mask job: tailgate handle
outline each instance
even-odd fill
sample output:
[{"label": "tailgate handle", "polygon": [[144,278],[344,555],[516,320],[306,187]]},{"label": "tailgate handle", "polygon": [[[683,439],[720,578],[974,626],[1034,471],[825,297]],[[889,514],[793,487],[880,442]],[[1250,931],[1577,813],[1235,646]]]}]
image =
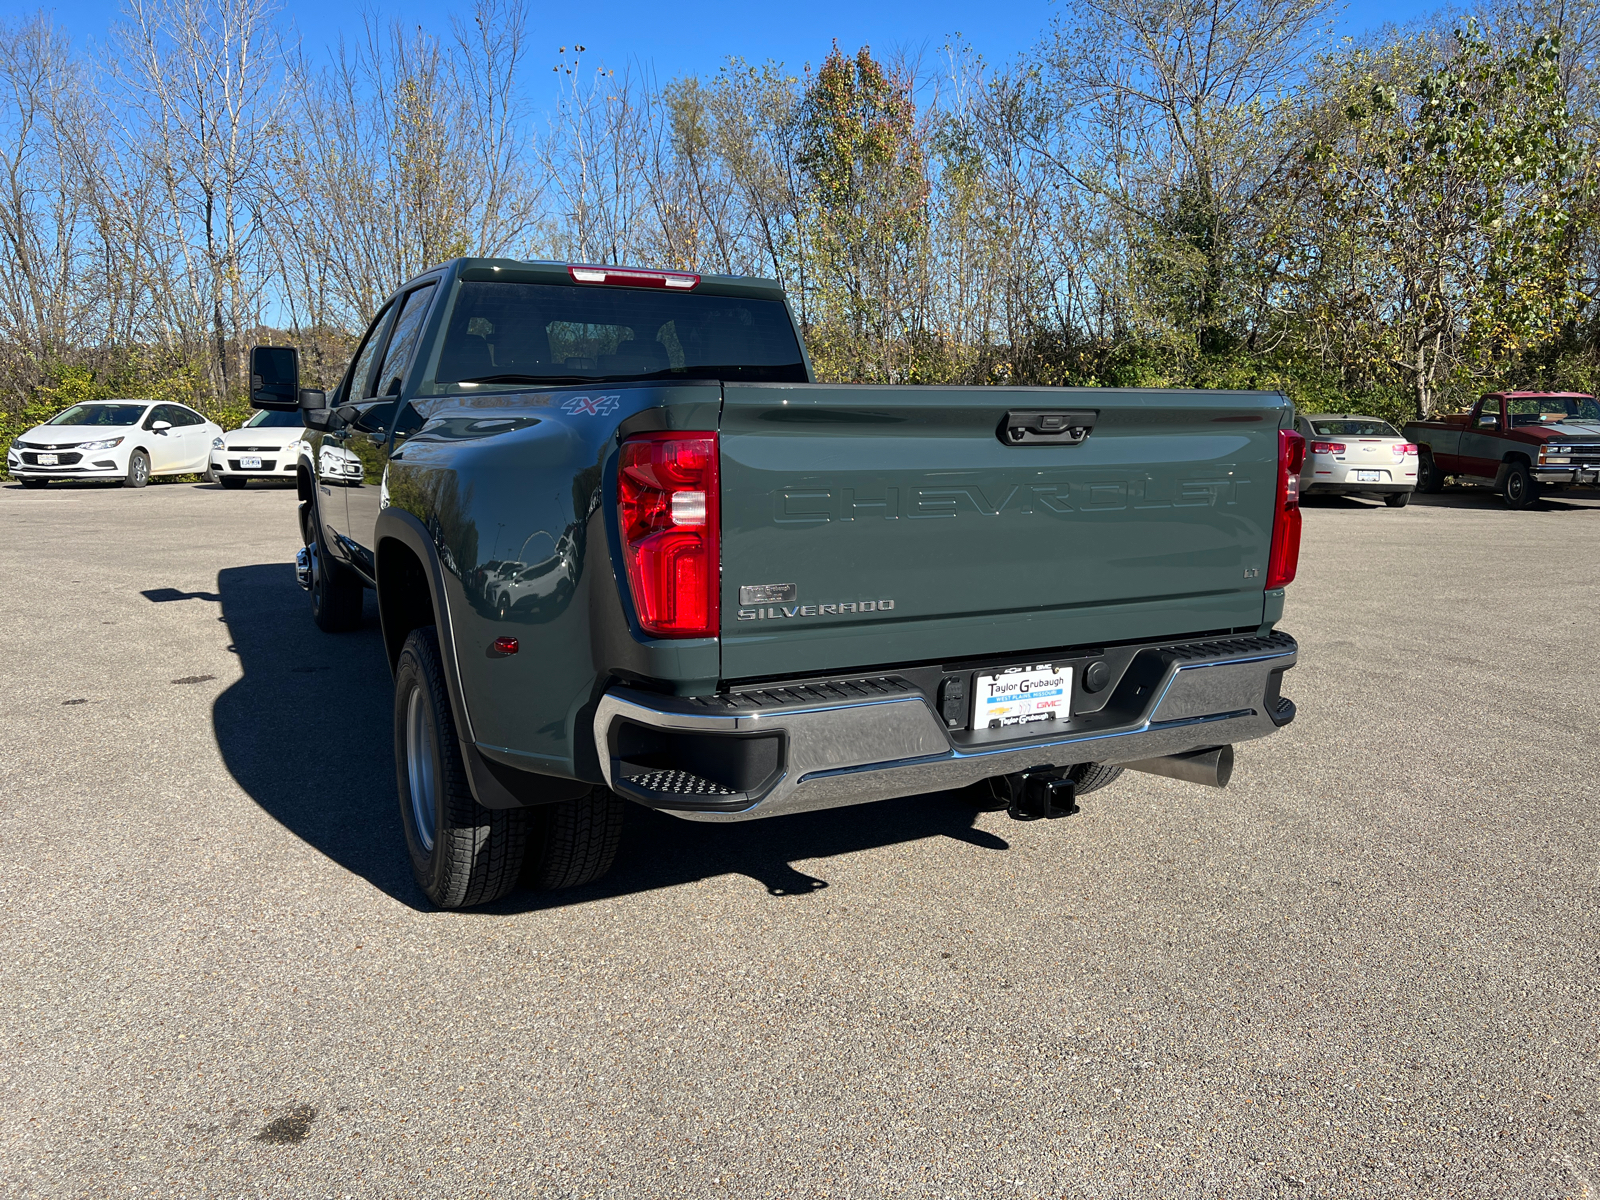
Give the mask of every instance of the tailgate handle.
[{"label": "tailgate handle", "polygon": [[1008,411],[997,431],[999,439],[1005,445],[1076,445],[1084,441],[1090,434],[1097,418],[1096,411],[1027,409]]}]

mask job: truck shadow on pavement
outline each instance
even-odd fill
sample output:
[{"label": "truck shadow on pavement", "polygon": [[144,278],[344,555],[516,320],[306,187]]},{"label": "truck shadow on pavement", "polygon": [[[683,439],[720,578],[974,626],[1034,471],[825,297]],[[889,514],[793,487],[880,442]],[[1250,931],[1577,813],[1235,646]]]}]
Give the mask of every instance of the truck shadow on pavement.
[{"label": "truck shadow on pavement", "polygon": [[[317,630],[289,564],[260,564],[219,571],[217,594],[243,677],[219,696],[213,708],[214,732],[225,764],[239,785],[272,819],[327,857],[395,899],[421,911],[433,908],[411,877],[395,796],[390,678],[371,594],[360,630],[335,636]],[[585,888],[546,894],[520,892],[483,911],[510,914],[609,898],[736,872],[757,880],[774,898],[810,894],[828,883],[796,870],[790,863],[943,835],[998,852],[1010,848],[1003,839],[974,827],[977,810],[957,793],[937,794],[742,824],[699,824],[629,805],[623,843],[616,867],[606,878]]]}]

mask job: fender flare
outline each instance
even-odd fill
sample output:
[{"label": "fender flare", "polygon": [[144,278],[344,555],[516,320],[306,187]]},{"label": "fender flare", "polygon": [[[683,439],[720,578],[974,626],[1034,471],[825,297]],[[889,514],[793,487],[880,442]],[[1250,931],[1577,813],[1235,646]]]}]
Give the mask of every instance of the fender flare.
[{"label": "fender flare", "polygon": [[422,565],[444,667],[446,689],[456,725],[458,746],[467,771],[469,788],[478,804],[489,809],[512,809],[562,801],[589,792],[591,784],[522,771],[488,759],[476,745],[462,683],[442,565],[434,542],[423,523],[412,513],[390,505],[379,514],[375,529],[375,572],[378,582],[380,621],[391,672],[395,669],[403,640],[389,625],[391,609],[383,603],[382,582],[386,577],[384,548],[386,544],[404,545]]},{"label": "fender flare", "polygon": [[1497,469],[1493,487],[1500,492],[1504,490],[1506,478],[1512,468],[1520,465],[1531,472],[1533,465],[1531,458],[1523,451],[1508,451],[1504,455]]},{"label": "fender flare", "polygon": [[[376,523],[374,555],[375,571],[380,581],[384,578],[384,544],[390,541],[398,542],[414,554],[423,567],[445,667],[446,684],[459,736],[466,743],[474,740],[469,712],[465,703],[441,563],[433,540],[420,520],[410,512],[391,506],[381,512]],[[396,638],[398,631],[388,628],[389,614],[382,601],[380,583],[379,610],[388,661],[393,675],[404,638]]]}]

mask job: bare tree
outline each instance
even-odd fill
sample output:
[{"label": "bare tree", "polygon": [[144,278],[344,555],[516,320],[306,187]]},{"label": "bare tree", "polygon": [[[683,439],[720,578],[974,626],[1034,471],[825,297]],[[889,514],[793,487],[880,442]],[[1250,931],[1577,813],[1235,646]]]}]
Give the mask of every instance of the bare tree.
[{"label": "bare tree", "polygon": [[271,182],[273,140],[285,111],[281,42],[270,0],[129,0],[129,24],[122,32],[123,60],[116,69],[121,88],[113,100],[123,115],[125,141],[138,148],[167,208],[165,237],[181,272],[169,282],[168,319],[187,341],[205,331],[211,344],[210,373],[214,397],[222,398],[243,378],[244,334],[258,323],[267,277],[261,263],[264,200]]},{"label": "bare tree", "polygon": [[446,44],[418,29],[367,24],[363,41],[353,52],[341,44],[331,67],[319,72],[302,55],[293,63],[294,90],[305,98],[284,138],[282,185],[275,199],[275,226],[285,251],[277,268],[288,293],[295,293],[290,316],[315,328],[366,324],[389,293],[408,277],[457,255],[504,255],[524,245],[534,227],[538,195],[527,168],[524,109],[518,91],[525,52],[525,10],[501,0],[480,0],[470,20],[456,22],[453,40]]},{"label": "bare tree", "polygon": [[1137,315],[1149,328],[1179,328],[1203,351],[1223,348],[1237,313],[1242,268],[1253,260],[1245,242],[1272,182],[1296,151],[1286,140],[1291,94],[1328,23],[1331,0],[1080,0],[1057,20],[1048,64],[1057,130],[1050,147],[1069,184],[1108,203],[1108,218],[1122,227],[1130,272],[1143,273],[1153,284]]},{"label": "bare tree", "polygon": [[87,188],[71,143],[92,117],[81,105],[83,79],[65,38],[40,15],[14,27],[0,27],[0,386],[14,396],[40,384],[50,365],[97,338],[94,326],[101,299],[95,280],[94,233]]},{"label": "bare tree", "polygon": [[553,68],[563,80],[548,132],[538,148],[539,162],[549,183],[554,210],[550,215],[552,250],[560,256],[581,261],[612,263],[639,261],[654,238],[644,224],[650,209],[647,174],[649,158],[648,95],[630,70],[583,67],[584,46],[576,46]]}]

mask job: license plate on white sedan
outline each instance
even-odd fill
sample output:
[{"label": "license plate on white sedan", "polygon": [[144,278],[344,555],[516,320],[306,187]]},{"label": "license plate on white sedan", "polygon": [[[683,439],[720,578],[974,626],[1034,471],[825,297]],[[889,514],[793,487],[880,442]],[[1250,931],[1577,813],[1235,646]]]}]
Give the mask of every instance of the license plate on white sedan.
[{"label": "license plate on white sedan", "polygon": [[42,453],[38,455],[38,464],[42,466],[49,466],[58,465],[59,461],[59,455],[52,453]]},{"label": "license plate on white sedan", "polygon": [[250,456],[240,458],[240,469],[261,469],[263,460],[259,457]]},{"label": "license plate on white sedan", "polygon": [[1010,668],[990,674],[978,673],[975,682],[973,729],[995,729],[1037,722],[1069,719],[1072,679],[1072,667],[1058,669],[1053,663]]},{"label": "license plate on white sedan", "polygon": [[1355,472],[1357,482],[1362,482],[1373,483],[1382,482],[1382,472],[1375,470],[1359,470]]}]

